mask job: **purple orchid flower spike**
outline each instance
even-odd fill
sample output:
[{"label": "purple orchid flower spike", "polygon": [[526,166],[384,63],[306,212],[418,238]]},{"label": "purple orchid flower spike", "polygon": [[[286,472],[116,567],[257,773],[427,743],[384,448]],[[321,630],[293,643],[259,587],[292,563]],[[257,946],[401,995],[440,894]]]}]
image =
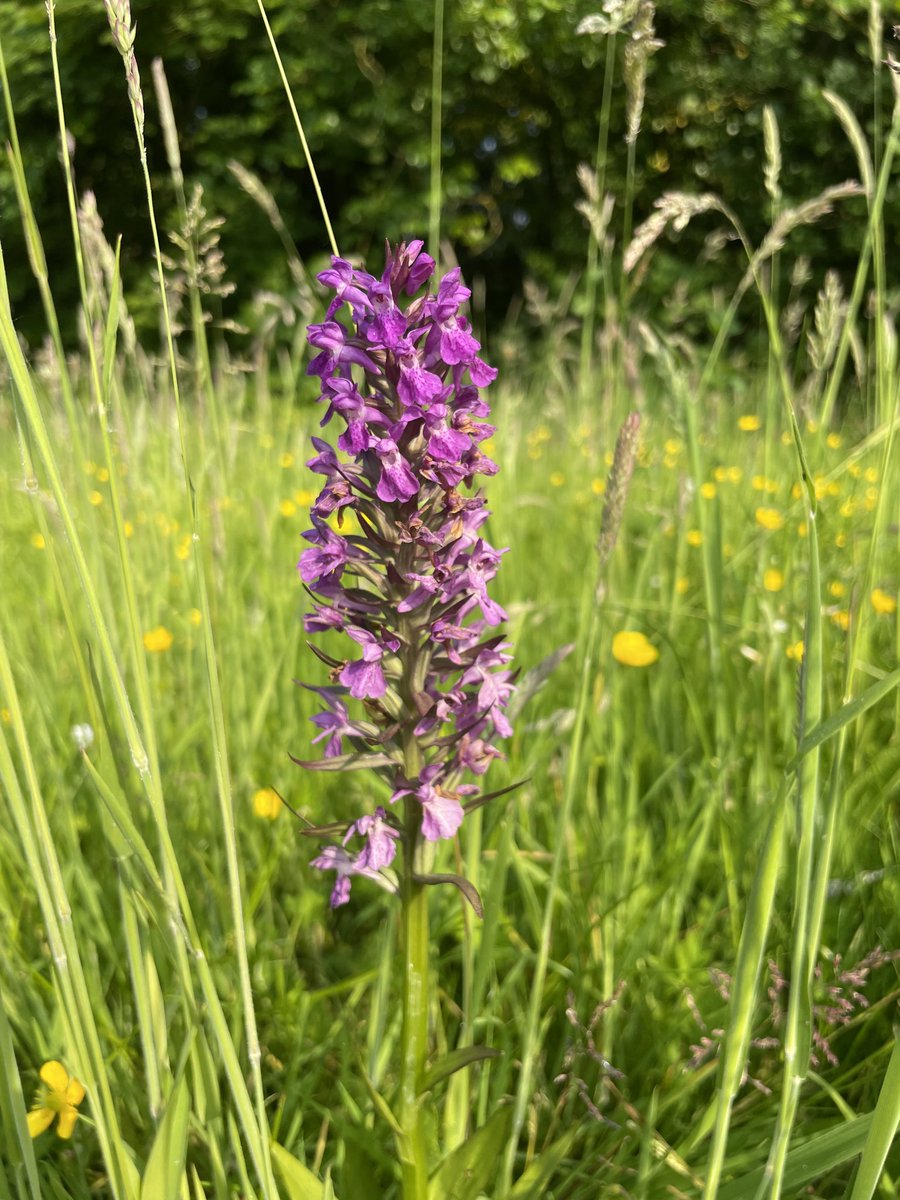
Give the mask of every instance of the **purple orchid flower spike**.
[{"label": "purple orchid flower spike", "polygon": [[[315,603],[303,621],[307,633],[344,634],[355,644],[342,661],[316,651],[331,668],[331,686],[314,688],[326,707],[311,718],[325,747],[325,759],[303,765],[323,769],[371,767],[389,786],[392,802],[350,823],[340,845],[326,846],[311,865],[336,872],[332,907],[347,903],[354,874],[382,880],[400,847],[412,873],[425,844],[454,838],[465,818],[464,800],[480,790],[464,776],[483,776],[494,759],[504,757],[492,741],[512,733],[503,711],[513,690],[508,654],[497,629],[507,614],[487,593],[505,552],[489,545],[482,530],[489,513],[475,478],[498,470],[482,447],[494,432],[483,390],[497,374],[477,356],[481,348],[462,309],[470,296],[457,268],[445,274],[435,293],[416,297],[436,270],[420,240],[388,248],[380,279],[337,257],[318,279],[335,293],[322,324],[309,326],[308,341],[317,352],[307,371],[319,379],[325,427],[336,418],[344,424],[334,444],[317,436],[308,468],[324,478],[297,568]],[[451,876],[406,875],[410,878],[465,883]],[[352,701],[362,702],[365,717],[353,717]]]}]

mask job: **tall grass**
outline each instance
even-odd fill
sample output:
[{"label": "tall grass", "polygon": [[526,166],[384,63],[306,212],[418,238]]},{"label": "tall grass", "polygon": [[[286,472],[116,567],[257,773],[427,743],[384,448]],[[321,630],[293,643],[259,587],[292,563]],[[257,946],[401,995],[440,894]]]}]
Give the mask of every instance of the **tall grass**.
[{"label": "tall grass", "polygon": [[[707,356],[661,337],[641,313],[622,248],[593,236],[588,252],[586,332],[547,329],[548,355],[503,370],[497,385],[491,542],[511,548],[500,584],[522,677],[515,735],[490,787],[527,782],[468,817],[463,838],[446,856],[482,893],[483,922],[446,888],[431,896],[433,986],[426,1007],[429,1060],[421,1130],[434,1197],[771,1196],[892,1194],[897,1103],[898,830],[892,816],[900,786],[896,721],[900,564],[896,532],[898,387],[882,209],[900,128],[896,109],[882,145],[865,148],[846,102],[831,104],[856,147],[868,213],[855,283],[835,318],[830,359],[786,333],[775,306],[773,255],[789,270],[791,230],[837,198],[776,208],[770,239],[745,247],[748,266]],[[302,465],[312,421],[296,354],[260,337],[251,374],[210,338],[199,282],[202,224],[186,195],[174,130],[168,142],[187,283],[189,326],[163,349],[130,347],[117,251],[84,237],[67,157],[62,154],[82,293],[82,344],[67,359],[27,187],[27,149],[16,139],[14,91],[0,57],[13,171],[30,260],[47,319],[48,348],[31,354],[19,343],[2,272],[0,331],[8,373],[0,481],[0,782],[0,1042],[0,1197],[360,1197],[400,1195],[402,1170],[393,1146],[401,1034],[398,911],[389,896],[358,881],[352,906],[332,915],[302,827],[268,788],[315,825],[356,816],[366,780],[300,773],[287,755],[307,756],[312,699],[292,681],[314,669],[300,632],[304,598],[293,568],[316,483]],[[43,1062],[56,1059],[87,1088],[72,1140],[28,1137],[25,1114]],[[642,441],[616,547],[601,566],[595,556],[614,435],[630,409],[642,413]],[[734,314],[754,302],[768,331],[769,362],[740,377],[727,365]],[[594,367],[593,314],[603,269],[605,310],[617,317],[619,348]],[[141,93],[127,13],[116,7],[142,169]],[[640,631],[660,653],[645,667],[613,657],[614,633]],[[721,207],[715,199],[670,198],[651,232]],[[602,101],[593,226],[601,228],[610,105]],[[514,363],[521,331],[506,330],[486,350],[492,361]],[[619,40],[610,36],[605,88],[611,88]],[[155,225],[162,312],[167,274]],[[437,242],[439,206],[432,191],[429,230]],[[861,314],[874,281],[873,322]],[[654,247],[640,226],[631,246]],[[859,377],[845,370],[855,345]],[[93,743],[70,730],[88,722]]]}]

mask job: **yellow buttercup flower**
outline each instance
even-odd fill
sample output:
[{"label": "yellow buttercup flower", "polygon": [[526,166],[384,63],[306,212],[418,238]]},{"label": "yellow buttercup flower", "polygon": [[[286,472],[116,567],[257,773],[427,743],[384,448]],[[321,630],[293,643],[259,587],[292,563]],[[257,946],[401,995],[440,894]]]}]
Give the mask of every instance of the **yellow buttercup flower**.
[{"label": "yellow buttercup flower", "polygon": [[173,643],[173,636],[171,632],[162,625],[144,633],[143,638],[143,644],[146,651],[152,653],[163,653],[167,651]]},{"label": "yellow buttercup flower", "polygon": [[799,662],[802,661],[804,654],[804,642],[801,640],[791,644],[786,647],[786,654],[789,659]]},{"label": "yellow buttercup flower", "polygon": [[293,498],[298,507],[307,508],[312,505],[316,498],[316,492],[311,489],[298,489],[294,494]]},{"label": "yellow buttercup flower", "polygon": [[283,499],[279,505],[279,511],[282,516],[288,519],[296,513],[296,506],[293,500],[289,499]]},{"label": "yellow buttercup flower", "polygon": [[294,457],[292,453],[288,452],[285,452],[281,454],[279,461],[280,465],[283,469],[288,469],[294,465]]},{"label": "yellow buttercup flower", "polygon": [[664,450],[666,455],[670,457],[675,457],[682,451],[682,444],[678,439],[670,438],[664,444]]},{"label": "yellow buttercup flower", "polygon": [[896,598],[881,588],[875,588],[871,594],[870,601],[875,612],[880,615],[890,615],[896,612],[897,606]]},{"label": "yellow buttercup flower", "polygon": [[777,510],[769,508],[760,507],[756,509],[755,518],[758,525],[767,530],[772,531],[780,530],[784,524],[784,518]]},{"label": "yellow buttercup flower", "polygon": [[40,550],[44,549],[46,544],[43,536],[40,532],[36,532],[31,535],[31,545],[35,548]]},{"label": "yellow buttercup flower", "polygon": [[620,631],[614,635],[612,646],[613,657],[620,663],[627,666],[640,667],[651,665],[659,659],[659,652],[642,632],[634,631]]},{"label": "yellow buttercup flower", "polygon": [[831,596],[836,599],[839,599],[846,594],[846,586],[842,581],[834,580],[828,586],[828,591]]},{"label": "yellow buttercup flower", "polygon": [[713,499],[717,493],[716,485],[711,482],[705,482],[700,487],[699,492],[702,498],[709,500]]},{"label": "yellow buttercup flower", "polygon": [[97,507],[103,504],[103,494],[96,490],[92,490],[88,495],[88,500],[91,505]]},{"label": "yellow buttercup flower", "polygon": [[758,431],[761,427],[761,420],[758,415],[750,414],[739,416],[738,423],[738,429],[744,432],[753,432]]},{"label": "yellow buttercup flower", "polygon": [[565,481],[565,476],[561,471],[556,471],[550,474],[549,480],[550,484],[555,487],[560,487],[564,485]]},{"label": "yellow buttercup flower", "polygon": [[843,631],[848,631],[850,624],[850,613],[846,610],[839,610],[831,613],[831,621]]},{"label": "yellow buttercup flower", "polygon": [[675,586],[676,595],[682,596],[686,594],[690,587],[690,581],[686,576],[681,576],[676,579]]},{"label": "yellow buttercup flower", "polygon": [[763,579],[763,586],[766,591],[774,593],[778,592],[783,588],[785,578],[783,572],[777,568],[769,568],[764,572]]},{"label": "yellow buttercup flower", "polygon": [[27,1123],[30,1136],[36,1138],[49,1127],[58,1115],[56,1131],[60,1138],[67,1139],[71,1137],[78,1115],[77,1108],[84,1099],[85,1089],[75,1077],[70,1077],[60,1061],[52,1060],[43,1064],[39,1074],[46,1088],[27,1117]]},{"label": "yellow buttercup flower", "polygon": [[838,449],[842,446],[843,439],[841,435],[836,433],[830,433],[826,438],[826,445],[831,449]]},{"label": "yellow buttercup flower", "polygon": [[258,817],[263,819],[274,820],[278,817],[283,807],[282,801],[273,788],[258,789],[254,794],[252,799],[254,814]]},{"label": "yellow buttercup flower", "polygon": [[686,536],[686,540],[689,546],[696,548],[702,544],[703,538],[702,532],[699,530],[689,530]]},{"label": "yellow buttercup flower", "polygon": [[593,478],[591,485],[591,489],[594,495],[602,495],[605,493],[606,487],[605,481],[599,478]]},{"label": "yellow buttercup flower", "polygon": [[191,625],[198,628],[202,623],[202,614],[200,610],[196,608],[192,608],[188,614],[188,618]]}]

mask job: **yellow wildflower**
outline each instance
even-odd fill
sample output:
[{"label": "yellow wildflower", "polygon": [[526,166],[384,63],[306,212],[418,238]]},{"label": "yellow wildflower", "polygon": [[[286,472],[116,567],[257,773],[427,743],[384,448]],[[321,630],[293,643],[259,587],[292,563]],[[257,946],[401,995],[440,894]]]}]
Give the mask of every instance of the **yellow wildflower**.
[{"label": "yellow wildflower", "polygon": [[837,548],[842,549],[846,547],[847,541],[847,537],[845,533],[839,532],[834,539],[834,543]]},{"label": "yellow wildflower", "polygon": [[858,463],[854,462],[849,465],[848,470],[849,474],[854,478],[859,478],[862,473],[862,469]]},{"label": "yellow wildflower", "polygon": [[192,608],[188,614],[188,619],[192,626],[199,627],[202,622],[202,614],[200,610],[196,608]]},{"label": "yellow wildflower", "polygon": [[296,511],[296,506],[293,500],[289,499],[285,499],[280,502],[279,509],[281,516],[288,518],[294,515]]},{"label": "yellow wildflower", "polygon": [[789,430],[784,430],[781,435],[781,440],[782,444],[786,445],[791,445],[793,440],[793,436]]},{"label": "yellow wildflower", "polygon": [[842,505],[839,511],[841,516],[845,518],[850,518],[854,516],[857,508],[855,499],[850,498]]},{"label": "yellow wildflower", "polygon": [[259,440],[259,444],[262,449],[273,449],[275,442],[274,436],[268,433],[260,434]]},{"label": "yellow wildflower", "polygon": [[754,414],[746,414],[739,417],[738,422],[738,429],[744,432],[754,432],[760,429],[762,423],[760,417]]},{"label": "yellow wildflower", "polygon": [[31,1137],[36,1138],[49,1127],[58,1114],[57,1135],[64,1140],[71,1137],[78,1115],[77,1108],[85,1097],[85,1087],[74,1077],[70,1077],[61,1063],[52,1059],[41,1067],[40,1076],[46,1088],[27,1117],[28,1130]]},{"label": "yellow wildflower", "polygon": [[804,494],[804,488],[802,484],[796,481],[792,486],[791,491],[791,495],[794,500],[799,500]]},{"label": "yellow wildflower", "polygon": [[797,533],[799,537],[804,538],[807,536],[808,531],[808,527],[806,522],[800,522],[797,526]]},{"label": "yellow wildflower", "polygon": [[254,814],[261,819],[274,820],[279,816],[283,806],[281,799],[271,787],[255,791],[252,799]]},{"label": "yellow wildflower", "polygon": [[743,476],[743,472],[741,468],[736,466],[730,466],[726,468],[726,478],[729,483],[739,483]]},{"label": "yellow wildflower", "polygon": [[10,724],[11,720],[11,714],[9,710],[5,707],[0,709],[0,721],[4,724]]},{"label": "yellow wildflower", "polygon": [[675,457],[682,451],[682,444],[677,438],[668,438],[664,444],[664,451],[667,456],[671,457]]},{"label": "yellow wildflower", "polygon": [[312,489],[305,488],[295,491],[293,498],[298,507],[306,508],[312,505],[316,498],[316,492]]},{"label": "yellow wildflower", "polygon": [[867,483],[873,484],[877,482],[878,478],[878,468],[870,467],[864,471],[864,478]]},{"label": "yellow wildflower", "polygon": [[143,638],[143,644],[146,651],[150,653],[163,653],[167,651],[173,643],[173,636],[171,632],[161,625],[144,633]]},{"label": "yellow wildflower", "polygon": [[830,433],[826,438],[826,445],[831,449],[839,449],[843,443],[843,439],[840,434],[834,433]]},{"label": "yellow wildflower", "polygon": [[109,481],[109,472],[107,468],[103,467],[104,468],[98,468],[96,475],[98,482],[105,483]]},{"label": "yellow wildflower", "polygon": [[555,487],[561,487],[565,482],[565,475],[559,471],[554,471],[549,477],[550,484]]},{"label": "yellow wildflower", "polygon": [[175,556],[181,561],[185,561],[189,558],[192,540],[192,536],[188,534],[182,537],[175,551]]},{"label": "yellow wildflower", "polygon": [[655,663],[659,657],[659,652],[646,637],[643,633],[636,631],[620,631],[614,635],[612,646],[613,657],[621,664],[636,667],[643,667]]},{"label": "yellow wildflower", "polygon": [[755,518],[758,525],[767,530],[772,531],[780,530],[784,524],[784,518],[777,510],[769,508],[760,507],[756,509]]},{"label": "yellow wildflower", "polygon": [[688,591],[690,586],[690,582],[688,578],[683,576],[676,578],[675,587],[676,594],[680,596],[685,595]]},{"label": "yellow wildflower", "polygon": [[897,604],[896,598],[886,591],[880,588],[875,588],[871,594],[870,599],[873,608],[876,613],[880,615],[889,615],[896,612]]},{"label": "yellow wildflower", "polygon": [[125,537],[129,539],[133,536],[134,530],[134,524],[129,520],[123,521],[123,532]]},{"label": "yellow wildflower", "polygon": [[839,599],[846,594],[846,585],[841,581],[836,581],[831,582],[828,586],[828,591],[831,596],[836,599]]},{"label": "yellow wildflower", "polygon": [[767,490],[767,485],[768,481],[764,475],[754,475],[751,480],[751,485],[754,490],[761,491]]},{"label": "yellow wildflower", "polygon": [[798,662],[803,660],[804,652],[804,642],[801,640],[791,644],[786,647],[786,654],[788,658]]},{"label": "yellow wildflower", "polygon": [[598,496],[604,494],[606,489],[606,485],[604,480],[599,478],[593,478],[591,485],[591,489],[594,495]]},{"label": "yellow wildflower", "polygon": [[701,497],[705,499],[710,500],[715,497],[717,492],[716,485],[711,482],[706,482],[701,485],[699,490]]},{"label": "yellow wildflower", "polygon": [[783,572],[777,568],[769,568],[764,572],[763,579],[763,586],[766,591],[774,593],[779,592],[783,587],[785,578]]},{"label": "yellow wildflower", "polygon": [[40,532],[36,532],[31,535],[31,545],[38,550],[43,550],[46,544],[43,536]]},{"label": "yellow wildflower", "polygon": [[713,473],[715,481],[721,483],[726,481],[728,477],[728,470],[723,466],[719,466],[714,469]]},{"label": "yellow wildflower", "polygon": [[483,453],[489,457],[493,457],[496,450],[495,438],[491,437],[482,442],[480,447]]},{"label": "yellow wildflower", "polygon": [[288,469],[294,465],[294,455],[288,451],[281,454],[279,461],[281,468]]},{"label": "yellow wildflower", "polygon": [[702,544],[703,538],[702,531],[693,529],[695,530],[689,530],[686,536],[686,540],[689,545],[694,548],[698,547]]},{"label": "yellow wildflower", "polygon": [[850,623],[850,613],[846,610],[839,610],[831,613],[831,619],[834,624],[844,631],[848,630]]},{"label": "yellow wildflower", "polygon": [[84,472],[89,475],[96,475],[97,471],[97,465],[91,461],[84,461],[83,466]]},{"label": "yellow wildflower", "polygon": [[96,490],[92,490],[88,495],[88,499],[90,504],[95,507],[100,506],[103,502],[103,494]]},{"label": "yellow wildflower", "polygon": [[818,422],[813,419],[807,419],[806,425],[808,432],[812,433],[816,433],[818,430]]}]

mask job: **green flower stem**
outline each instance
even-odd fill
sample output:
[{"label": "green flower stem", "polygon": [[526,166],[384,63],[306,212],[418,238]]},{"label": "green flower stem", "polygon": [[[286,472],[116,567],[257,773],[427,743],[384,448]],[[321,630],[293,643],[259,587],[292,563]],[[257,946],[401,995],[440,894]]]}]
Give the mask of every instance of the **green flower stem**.
[{"label": "green flower stem", "polygon": [[[428,1200],[428,1164],[419,1092],[426,1062],[428,1027],[428,960],[429,938],[427,888],[413,879],[417,847],[408,852],[402,885],[401,901],[403,909],[401,951],[403,958],[401,1057],[401,1092],[400,1123],[403,1131],[400,1152],[402,1167],[403,1200]],[[414,830],[417,837],[421,817],[417,801],[412,797],[407,802],[407,832]]]},{"label": "green flower stem", "polygon": [[[399,1141],[403,1200],[428,1200],[428,1161],[420,1093],[427,1059],[429,935],[427,885],[415,881],[424,866],[421,860],[426,848],[421,835],[422,808],[414,794],[404,800],[404,826],[405,840],[401,887],[402,1017],[400,1051],[400,1124],[402,1132]],[[402,623],[400,632],[405,648],[402,656],[401,699],[407,713],[416,711],[411,682],[416,676],[419,634],[411,620]],[[420,748],[411,727],[404,740],[404,769],[407,780],[416,781],[422,766]]]}]

